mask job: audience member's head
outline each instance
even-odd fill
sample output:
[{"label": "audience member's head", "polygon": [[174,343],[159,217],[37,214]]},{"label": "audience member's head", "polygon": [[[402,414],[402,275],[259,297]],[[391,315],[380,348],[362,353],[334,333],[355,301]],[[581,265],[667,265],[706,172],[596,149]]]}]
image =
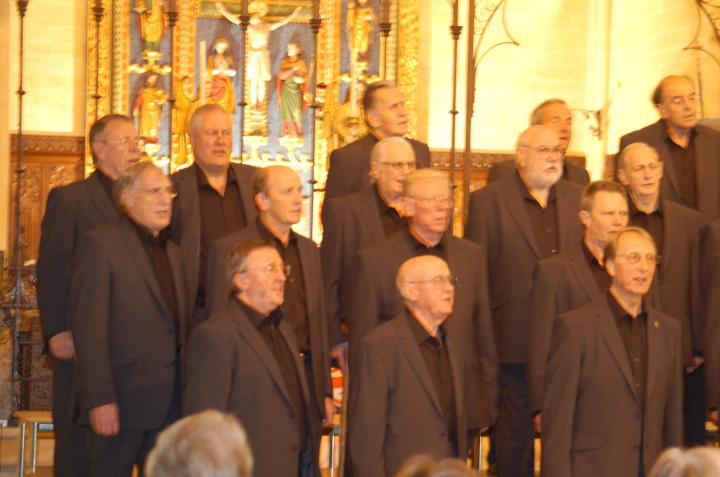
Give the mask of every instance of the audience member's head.
[{"label": "audience member's head", "polygon": [[650,470],[649,477],[715,477],[720,476],[720,449],[705,447],[696,447],[691,449],[669,448],[664,451]]},{"label": "audience member's head", "polygon": [[148,456],[145,467],[145,472],[148,477],[252,477],[253,459],[245,432],[234,416],[210,410],[180,419],[160,434],[154,448]]},{"label": "audience member's head", "polygon": [[662,79],[655,89],[652,96],[652,102],[656,107],[660,115],[666,122],[669,127],[678,130],[688,130],[694,127],[697,123],[698,96],[696,94],[694,82],[690,77],[682,75],[670,75]]},{"label": "audience member's head", "polygon": [[554,130],[557,134],[560,141],[560,146],[563,152],[567,150],[572,137],[572,114],[565,101],[561,99],[553,98],[543,102],[536,107],[531,114],[530,125],[544,125]]},{"label": "audience member's head", "polygon": [[391,136],[402,136],[406,134],[408,129],[408,116],[405,106],[405,97],[391,81],[377,81],[367,86],[363,99],[363,108],[366,122],[375,136],[379,139]]},{"label": "audience member's head", "polygon": [[111,114],[100,118],[91,126],[88,139],[91,155],[96,168],[112,180],[116,180],[125,169],[139,161],[141,157],[141,141],[131,119],[125,115]]},{"label": "audience member's head", "polygon": [[447,458],[437,461],[431,457],[424,455],[416,455],[407,460],[401,469],[395,475],[395,477],[479,477],[478,473],[471,469],[462,460],[451,458]]},{"label": "audience member's head", "polygon": [[533,189],[549,189],[562,177],[563,169],[563,154],[557,134],[553,129],[543,125],[533,125],[522,132],[519,136],[516,147],[516,165],[519,172],[528,186]]},{"label": "audience member's head", "polygon": [[381,140],[371,149],[370,162],[370,177],[375,183],[381,196],[387,201],[393,201],[402,196],[407,175],[416,168],[416,161],[413,148],[407,140],[401,137],[393,136]]}]

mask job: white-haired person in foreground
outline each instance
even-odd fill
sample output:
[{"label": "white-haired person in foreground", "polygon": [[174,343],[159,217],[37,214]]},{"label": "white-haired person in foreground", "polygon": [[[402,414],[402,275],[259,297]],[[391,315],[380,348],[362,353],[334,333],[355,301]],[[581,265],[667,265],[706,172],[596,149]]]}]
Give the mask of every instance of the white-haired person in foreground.
[{"label": "white-haired person in foreground", "polygon": [[178,421],[161,433],[146,462],[145,472],[147,477],[252,477],[253,459],[244,429],[234,416],[210,410],[203,412],[191,415]]},{"label": "white-haired person in foreground", "polygon": [[395,475],[395,477],[479,477],[479,473],[468,467],[466,463],[459,459],[453,458],[446,458],[437,460],[427,455],[421,454],[414,456],[407,460],[399,471]]},{"label": "white-haired person in foreground", "polygon": [[674,447],[666,450],[662,453],[652,468],[649,477],[713,477],[720,476],[720,449],[705,447],[695,447],[688,450]]}]

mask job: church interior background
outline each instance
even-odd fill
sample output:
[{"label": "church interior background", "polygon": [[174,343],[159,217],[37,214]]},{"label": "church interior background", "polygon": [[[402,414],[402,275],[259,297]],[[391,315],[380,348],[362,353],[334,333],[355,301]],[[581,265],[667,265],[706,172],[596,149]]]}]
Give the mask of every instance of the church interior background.
[{"label": "church interior background", "polygon": [[[192,162],[192,152],[187,139],[187,119],[197,105],[213,101],[234,114],[234,159],[256,165],[287,164],[301,173],[306,183],[307,210],[298,231],[319,240],[322,233],[318,218],[330,150],[365,134],[359,102],[364,84],[384,78],[396,81],[406,97],[411,120],[410,135],[429,144],[434,167],[453,168],[458,198],[463,199],[463,185],[472,189],[483,186],[489,164],[512,155],[516,135],[526,126],[531,108],[546,98],[561,97],[574,109],[572,159],[583,162],[596,180],[604,175],[606,160],[616,152],[620,135],[657,119],[649,95],[661,76],[686,73],[698,83],[703,123],[717,126],[720,121],[720,2],[713,0],[475,0],[474,36],[469,39],[468,2],[463,0],[117,0],[29,0],[24,20],[22,124],[25,168],[19,201],[24,263],[31,266],[36,255],[45,200],[52,187],[77,180],[92,168],[84,136],[95,118],[113,111],[131,115],[145,140],[145,154],[172,172]],[[15,263],[15,162],[18,150],[19,21],[16,0],[0,0],[0,111],[0,250],[7,266],[0,280],[1,303],[10,300],[17,287],[8,266]],[[17,365],[30,380],[17,383],[15,404],[12,400],[12,308],[6,307],[0,317],[0,419],[8,418],[15,409],[49,409],[51,396],[39,345],[24,347]],[[31,309],[21,313],[18,336],[27,341],[40,339],[36,312]],[[30,303],[33,299],[33,276],[28,274],[20,291]],[[457,201],[456,232],[462,227],[462,200]],[[451,33],[455,15],[462,29],[456,42]],[[453,61],[454,44],[458,48],[456,65]],[[468,78],[475,78],[468,96]]]}]

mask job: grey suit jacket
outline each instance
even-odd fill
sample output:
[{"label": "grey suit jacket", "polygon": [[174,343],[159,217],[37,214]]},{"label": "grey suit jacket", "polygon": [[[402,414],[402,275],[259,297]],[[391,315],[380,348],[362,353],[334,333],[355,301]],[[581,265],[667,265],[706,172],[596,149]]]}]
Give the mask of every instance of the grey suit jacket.
[{"label": "grey suit jacket", "polygon": [[[233,413],[245,428],[254,458],[254,477],[297,477],[299,448],[297,419],[277,361],[265,343],[260,333],[253,325],[236,300],[232,300],[222,309],[196,328],[191,335],[187,353],[186,382],[184,397],[184,416],[210,409]],[[296,358],[295,363],[306,406],[310,400],[306,376],[294,335],[287,323],[282,320],[278,330]],[[314,414],[308,405],[310,454],[314,459],[314,475],[319,476],[319,468],[317,463],[320,435],[319,419],[311,419]]]},{"label": "grey suit jacket", "polygon": [[379,212],[378,198],[374,187],[371,186],[363,190],[327,201],[324,205],[323,211],[325,215],[323,238],[320,250],[322,262],[330,342],[335,345],[348,340],[340,327],[341,323],[346,323],[349,310],[353,278],[355,274],[354,267],[357,251],[386,239]]},{"label": "grey suit jacket", "polygon": [[[448,428],[440,402],[417,343],[408,324],[406,315],[402,314],[372,331],[362,342],[359,366],[352,376],[348,417],[348,446],[353,475],[365,477],[392,477],[409,457],[421,453],[437,458],[456,457],[448,438]],[[463,369],[465,365],[460,339],[448,328],[446,340],[453,377],[457,431],[457,447],[461,457],[466,456],[467,438],[465,409],[467,399]]]},{"label": "grey suit jacket", "polygon": [[[698,124],[695,129],[697,133],[695,140],[698,210],[704,214],[709,221],[720,217],[720,132],[709,127]],[[636,142],[643,142],[655,148],[664,164],[664,172],[661,184],[661,198],[681,203],[681,198],[677,174],[674,167],[671,154],[666,141],[667,132],[664,120],[660,120],[655,123],[622,136],[619,147],[619,152],[629,145]]]},{"label": "grey suit jacket", "polygon": [[637,477],[641,449],[645,472],[649,472],[651,466],[665,447],[682,445],[682,392],[683,385],[680,336],[680,327],[677,321],[648,307],[647,328],[648,355],[646,393],[644,407],[635,389],[628,357],[607,302],[598,301],[559,316],[554,325],[551,350],[548,364],[543,412],[543,441],[542,474],[551,477],[590,476]]},{"label": "grey suit jacket", "polygon": [[[197,181],[198,166],[194,164],[171,175],[171,178],[179,194],[173,205],[173,217],[171,227],[171,237],[179,244],[182,251],[184,269],[187,279],[190,299],[192,304],[196,303],[198,290],[200,259],[201,235],[202,228]],[[257,215],[257,211],[254,203],[252,185],[252,175],[256,168],[247,165],[230,163],[235,173],[244,211],[246,225],[254,220]]]},{"label": "grey suit jacket", "polygon": [[71,260],[79,239],[87,232],[99,226],[115,222],[120,216],[110,198],[103,188],[96,172],[84,180],[52,189],[48,195],[46,211],[42,222],[39,252],[37,264],[38,300],[45,339],[48,339],[56,334],[70,329],[69,318]]},{"label": "grey suit jacket", "polygon": [[178,316],[174,317],[166,303],[148,255],[133,224],[125,217],[116,223],[98,228],[86,234],[80,241],[73,274],[70,310],[70,321],[77,356],[76,363],[81,423],[88,424],[87,410],[104,404],[117,403],[120,409],[120,430],[158,428],[165,422],[173,399],[180,399],[173,392],[181,387],[175,382],[179,359],[178,344],[183,342],[186,321],[189,310],[179,248],[171,241],[166,241],[166,249],[176,293]]},{"label": "grey suit jacket", "polygon": [[[370,184],[369,176],[370,166],[370,154],[373,147],[378,141],[371,133],[353,142],[331,152],[325,192],[325,200],[349,194],[367,188]],[[431,162],[429,148],[427,144],[412,139],[408,139],[413,148],[418,168],[430,167]],[[325,219],[323,214],[323,224]]]},{"label": "grey suit jacket", "polygon": [[598,288],[582,248],[583,244],[578,243],[575,247],[548,258],[539,261],[535,267],[533,288],[529,311],[528,356],[528,378],[531,412],[540,411],[543,403],[545,370],[550,345],[553,323],[557,315],[579,307],[604,296],[605,291]]},{"label": "grey suit jacket", "polygon": [[[325,415],[324,398],[332,395],[325,304],[322,282],[320,257],[316,244],[305,237],[298,235],[298,246],[307,302],[308,330],[311,348],[315,398],[319,408],[319,415]],[[216,241],[211,247],[208,258],[208,278],[207,285],[208,293],[206,306],[211,316],[226,306],[230,292],[226,278],[226,264],[228,255],[237,244],[244,241],[261,239],[257,220],[253,220],[247,227]]]},{"label": "grey suit jacket", "polygon": [[[526,363],[528,346],[528,325],[530,301],[533,283],[533,272],[536,262],[542,258],[523,204],[523,194],[514,176],[509,176],[471,194],[465,237],[481,244],[486,252],[489,275],[489,290],[495,334],[497,339],[500,363]],[[555,186],[558,216],[558,232],[559,252],[575,247],[582,238],[583,231],[578,219],[581,187],[561,179]]]},{"label": "grey suit jacket", "polygon": [[[458,336],[468,354],[471,375],[467,380],[470,391],[474,397],[473,404],[468,406],[469,427],[479,429],[493,424],[496,414],[497,374],[497,357],[487,295],[487,274],[482,247],[470,242],[447,234],[444,239],[445,254],[451,273],[459,279],[459,284],[456,288],[453,314],[446,323],[446,327]],[[353,286],[350,310],[348,321],[350,336],[350,364],[354,367],[361,340],[376,327],[403,312],[404,303],[395,283],[396,275],[402,263],[418,254],[413,248],[409,231],[403,229],[381,242],[359,252],[355,268],[356,278]]]},{"label": "grey suit jacket", "polygon": [[[587,170],[572,163],[565,160],[564,167],[563,179],[570,181],[579,185],[584,186],[590,182],[590,178]],[[514,159],[505,160],[494,163],[489,172],[488,182],[493,182],[509,176],[513,175],[516,169]]]}]

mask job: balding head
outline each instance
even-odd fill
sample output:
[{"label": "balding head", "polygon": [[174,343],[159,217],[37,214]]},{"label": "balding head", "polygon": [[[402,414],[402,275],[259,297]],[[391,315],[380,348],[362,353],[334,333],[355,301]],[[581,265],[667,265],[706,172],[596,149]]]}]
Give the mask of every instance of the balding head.
[{"label": "balding head", "polygon": [[377,185],[381,196],[395,199],[402,196],[405,180],[408,173],[416,168],[415,154],[411,144],[404,138],[397,136],[390,136],[379,141],[372,149],[370,159],[370,177]]},{"label": "balding head", "polygon": [[452,313],[454,298],[454,280],[445,261],[432,255],[424,255],[407,260],[401,266],[396,277],[396,285],[402,296],[407,307],[416,319],[425,325],[438,326]]},{"label": "balding head", "polygon": [[532,125],[519,135],[517,143],[516,158],[516,167],[526,182],[532,189],[549,189],[561,178],[563,170],[563,153],[557,133],[549,127],[542,125]]},{"label": "balding head", "polygon": [[571,140],[572,126],[572,114],[565,100],[554,98],[545,101],[536,107],[531,114],[531,125],[544,125],[553,129],[557,134],[560,141],[560,146],[563,151],[567,150]]}]

